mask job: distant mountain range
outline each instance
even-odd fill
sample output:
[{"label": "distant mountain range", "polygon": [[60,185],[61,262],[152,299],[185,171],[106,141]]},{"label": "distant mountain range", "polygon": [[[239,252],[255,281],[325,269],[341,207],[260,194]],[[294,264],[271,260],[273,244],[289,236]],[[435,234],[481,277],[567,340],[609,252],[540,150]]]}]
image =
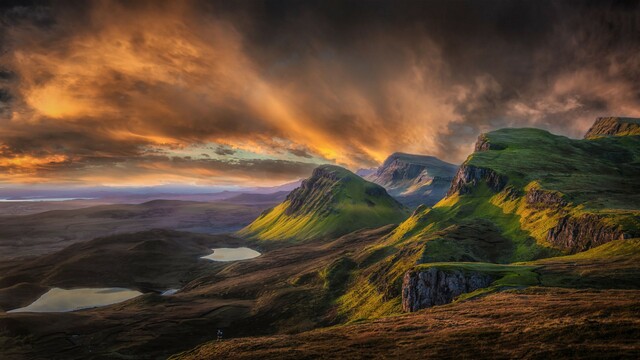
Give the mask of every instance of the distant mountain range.
[{"label": "distant mountain range", "polygon": [[0,200],[27,201],[54,199],[99,199],[106,200],[112,203],[130,203],[141,202],[156,199],[196,201],[207,201],[222,200],[234,197],[241,194],[271,194],[284,191],[290,191],[300,186],[301,180],[296,180],[282,185],[267,187],[236,187],[176,185],[166,185],[142,187],[110,187],[106,186],[84,187],[42,186],[15,186],[9,185],[0,187]]},{"label": "distant mountain range", "polygon": [[376,171],[364,176],[367,180],[383,186],[393,197],[408,207],[415,207],[422,204],[432,206],[445,196],[457,170],[457,166],[443,161],[433,156],[414,155],[402,153],[394,153],[388,157],[382,165]]}]

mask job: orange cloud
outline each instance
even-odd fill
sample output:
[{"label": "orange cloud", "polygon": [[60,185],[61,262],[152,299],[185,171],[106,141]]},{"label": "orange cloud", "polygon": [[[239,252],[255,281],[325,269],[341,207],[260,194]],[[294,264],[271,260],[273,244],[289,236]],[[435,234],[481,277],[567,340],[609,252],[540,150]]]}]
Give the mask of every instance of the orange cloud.
[{"label": "orange cloud", "polygon": [[[478,133],[505,126],[540,126],[576,137],[595,116],[615,109],[615,115],[640,115],[637,82],[631,81],[638,62],[614,50],[605,67],[587,62],[603,50],[595,46],[574,48],[566,37],[595,33],[584,26],[599,26],[597,21],[583,23],[578,13],[557,26],[526,19],[499,33],[491,16],[509,11],[488,11],[483,15],[459,5],[460,17],[470,21],[461,25],[454,15],[439,18],[439,5],[425,4],[424,13],[407,5],[395,7],[386,18],[362,9],[362,17],[345,22],[323,7],[297,11],[295,7],[270,12],[253,3],[237,7],[194,1],[94,1],[81,8],[55,6],[47,10],[51,21],[29,18],[38,13],[17,9],[18,16],[2,23],[6,50],[1,58],[16,76],[9,80],[0,69],[0,101],[6,98],[4,86],[11,92],[10,112],[0,105],[2,116],[0,166],[23,169],[19,179],[16,174],[4,176],[0,181],[23,181],[27,173],[33,181],[93,181],[102,183],[176,181],[259,183],[267,172],[270,179],[287,181],[304,175],[318,162],[332,162],[355,169],[374,166],[395,150],[433,155],[458,163],[467,156]],[[235,164],[236,158],[206,162],[193,158],[175,162],[176,150],[208,144],[224,145],[251,153],[267,162]],[[531,48],[522,48],[512,37],[524,33],[533,36]],[[566,64],[580,64],[580,69],[568,69]],[[601,44],[609,44],[612,39],[603,37]]]}]

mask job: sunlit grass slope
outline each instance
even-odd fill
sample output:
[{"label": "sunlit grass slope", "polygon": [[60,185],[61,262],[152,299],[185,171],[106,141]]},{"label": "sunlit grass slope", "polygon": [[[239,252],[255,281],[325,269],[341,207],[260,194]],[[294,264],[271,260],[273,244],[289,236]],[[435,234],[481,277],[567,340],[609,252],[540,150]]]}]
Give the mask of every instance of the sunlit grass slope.
[{"label": "sunlit grass slope", "polygon": [[465,163],[469,165],[488,168],[508,177],[510,185],[521,191],[535,180],[542,189],[560,191],[568,201],[583,205],[589,209],[613,208],[618,209],[637,209],[640,202],[640,192],[636,191],[640,175],[640,136],[615,136],[584,140],[577,140],[552,134],[541,129],[502,129],[485,134],[486,141],[491,145],[491,150],[472,153]]},{"label": "sunlit grass slope", "polygon": [[[488,173],[503,181],[501,188],[492,187],[483,177],[467,184],[465,191],[453,191],[432,208],[420,207],[387,237],[359,255],[361,262],[351,285],[339,300],[339,312],[351,320],[375,317],[400,311],[401,283],[405,273],[419,264],[426,266],[464,262],[503,264],[534,261],[583,250],[579,248],[566,250],[550,242],[548,233],[568,218],[593,222],[594,242],[584,244],[587,250],[598,245],[598,232],[602,225],[622,229],[628,233],[637,234],[640,227],[640,194],[637,183],[640,178],[640,136],[615,136],[586,140],[575,140],[536,129],[503,129],[483,135],[478,142],[485,147],[471,155],[462,166],[486,169]],[[504,281],[531,280],[530,268],[517,267],[521,276],[509,276]],[[583,234],[568,228],[566,237],[578,241]],[[575,256],[592,256],[599,248]],[[545,281],[562,281],[559,276],[547,277]],[[513,269],[496,265],[495,269]]]},{"label": "sunlit grass slope", "polygon": [[381,186],[368,182],[347,170],[336,166],[324,165],[316,169],[311,177],[289,195],[285,201],[274,208],[265,212],[253,222],[239,232],[240,236],[269,240],[303,240],[341,235],[360,229],[377,227],[403,221],[408,215],[407,210],[387,193]]},{"label": "sunlit grass slope", "polygon": [[[637,189],[640,176],[640,136],[624,136],[600,138],[591,140],[575,140],[551,134],[540,129],[502,129],[483,135],[480,140],[489,144],[489,150],[473,152],[462,166],[486,169],[506,180],[505,188],[499,191],[492,190],[481,180],[465,193],[453,193],[430,209],[423,209],[398,227],[391,239],[397,241],[419,238],[461,222],[483,219],[492,222],[503,235],[515,242],[512,251],[498,262],[523,261],[545,256],[550,253],[544,249],[552,246],[547,241],[549,230],[556,226],[561,218],[568,216],[579,217],[595,213],[604,224],[621,227],[635,233],[640,227],[640,193]],[[556,203],[536,203],[530,195],[536,193],[543,194]]]}]

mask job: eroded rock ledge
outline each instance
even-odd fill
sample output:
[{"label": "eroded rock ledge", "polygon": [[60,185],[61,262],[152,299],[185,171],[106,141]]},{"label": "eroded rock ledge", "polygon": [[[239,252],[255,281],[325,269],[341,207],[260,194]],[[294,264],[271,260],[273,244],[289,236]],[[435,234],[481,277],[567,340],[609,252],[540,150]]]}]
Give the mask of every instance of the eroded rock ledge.
[{"label": "eroded rock ledge", "polygon": [[476,152],[480,152],[492,150],[503,150],[506,148],[504,145],[500,144],[491,143],[489,139],[485,134],[481,134],[478,138],[475,144],[474,151]]},{"label": "eroded rock ledge", "polygon": [[640,135],[640,119],[636,118],[612,117],[599,117],[585,135],[584,139],[592,139],[605,136],[636,135]]},{"label": "eroded rock ledge", "polygon": [[443,305],[451,302],[457,297],[462,294],[474,291],[481,288],[488,287],[495,279],[491,276],[483,273],[457,270],[444,270],[436,267],[432,267],[427,269],[410,271],[405,274],[402,287],[402,309],[407,312],[412,312],[437,305]]},{"label": "eroded rock ledge", "polygon": [[547,236],[547,240],[556,247],[561,249],[570,253],[577,253],[603,244],[615,240],[624,239],[630,236],[617,227],[606,225],[599,216],[592,214],[585,214],[578,217],[568,215],[562,218],[554,228],[550,229]]},{"label": "eroded rock ledge", "polygon": [[557,192],[544,190],[540,189],[530,189],[526,194],[526,200],[527,204],[537,208],[554,208],[563,207],[568,205],[568,201],[563,198],[561,194]]},{"label": "eroded rock ledge", "polygon": [[506,176],[500,175],[491,169],[478,167],[471,165],[462,165],[458,171],[446,196],[450,196],[454,194],[464,194],[468,193],[482,181],[484,181],[493,191],[498,192],[504,188],[508,180]]}]

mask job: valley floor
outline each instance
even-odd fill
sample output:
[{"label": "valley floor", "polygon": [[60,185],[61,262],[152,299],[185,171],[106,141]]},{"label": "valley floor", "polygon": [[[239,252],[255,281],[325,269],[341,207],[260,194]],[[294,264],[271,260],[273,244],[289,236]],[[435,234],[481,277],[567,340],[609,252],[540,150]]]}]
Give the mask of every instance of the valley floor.
[{"label": "valley floor", "polygon": [[207,343],[193,350],[173,356],[173,360],[222,359],[360,359],[385,358],[420,359],[428,358],[473,359],[483,358],[500,359],[551,359],[555,358],[640,359],[640,290],[573,290],[569,289],[532,287],[527,289],[506,291],[467,301],[436,307],[412,314],[384,318],[374,321],[327,328],[291,335],[240,338]]}]

